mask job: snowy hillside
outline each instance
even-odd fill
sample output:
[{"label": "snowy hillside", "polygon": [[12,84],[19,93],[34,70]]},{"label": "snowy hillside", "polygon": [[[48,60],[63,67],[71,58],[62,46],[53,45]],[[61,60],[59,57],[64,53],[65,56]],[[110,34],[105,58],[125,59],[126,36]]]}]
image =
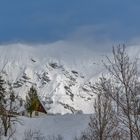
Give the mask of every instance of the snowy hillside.
[{"label": "snowy hillside", "polygon": [[34,132],[36,131],[40,131],[40,132],[43,136],[47,138],[49,136],[54,136],[61,135],[64,139],[69,140],[71,140],[75,138],[75,136],[79,136],[81,133],[81,131],[83,131],[88,127],[89,117],[91,115],[86,115],[82,114],[84,115],[65,115],[61,116],[61,115],[50,116],[39,118],[32,118],[32,119],[24,117],[21,117],[20,120],[24,125],[18,124],[16,127],[16,132],[13,137],[17,138],[18,140],[22,140],[24,136],[24,132],[31,130]]},{"label": "snowy hillside", "polygon": [[[52,114],[57,113],[65,114],[66,113],[91,113],[93,110],[92,106],[94,97],[91,86],[89,81],[93,77],[97,77],[100,73],[102,71],[102,67],[99,63],[101,58],[93,53],[92,55],[87,55],[92,52],[86,52],[86,50],[82,49],[77,52],[77,50],[74,51],[64,47],[65,46],[59,47],[54,45],[47,47],[49,46],[28,46],[21,44],[14,44],[12,45],[0,46],[0,69],[4,77],[8,80],[13,83],[13,86],[16,93],[24,99],[29,88],[33,85],[37,87],[39,97],[40,97],[44,104],[48,113]],[[60,46],[62,45],[60,42]]]}]

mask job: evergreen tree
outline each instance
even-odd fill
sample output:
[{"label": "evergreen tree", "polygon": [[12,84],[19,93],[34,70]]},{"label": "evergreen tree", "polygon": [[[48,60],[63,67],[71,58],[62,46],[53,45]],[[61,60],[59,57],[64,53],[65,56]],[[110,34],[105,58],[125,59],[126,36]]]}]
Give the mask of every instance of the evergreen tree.
[{"label": "evergreen tree", "polygon": [[37,90],[32,86],[29,91],[26,97],[26,102],[25,107],[30,115],[31,118],[32,116],[33,111],[37,110],[38,107],[40,102],[39,101],[37,93]]}]

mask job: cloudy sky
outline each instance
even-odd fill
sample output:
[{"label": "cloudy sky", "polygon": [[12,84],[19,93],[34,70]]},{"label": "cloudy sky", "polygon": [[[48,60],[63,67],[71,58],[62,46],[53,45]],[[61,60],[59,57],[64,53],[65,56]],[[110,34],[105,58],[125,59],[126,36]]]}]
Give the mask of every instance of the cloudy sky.
[{"label": "cloudy sky", "polygon": [[96,42],[106,41],[107,42],[128,42],[131,40],[137,40],[140,35],[140,0],[0,0],[0,43],[18,42],[35,43],[46,43],[55,42],[61,40],[75,40],[73,41],[87,40],[84,42],[89,42],[93,40]]}]

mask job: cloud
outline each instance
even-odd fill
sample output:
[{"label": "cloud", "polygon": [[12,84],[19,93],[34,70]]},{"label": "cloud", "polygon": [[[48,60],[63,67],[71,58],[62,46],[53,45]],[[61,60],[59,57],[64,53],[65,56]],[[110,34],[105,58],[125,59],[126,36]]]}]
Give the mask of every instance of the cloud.
[{"label": "cloud", "polygon": [[[57,62],[71,69],[77,70],[84,74],[86,76],[88,72],[88,78],[93,77],[98,75],[99,73],[104,71],[102,60],[105,60],[105,56],[107,56],[111,57],[112,51],[112,46],[116,46],[122,43],[116,41],[116,42],[110,39],[105,36],[97,38],[95,33],[99,31],[97,30],[103,30],[98,26],[86,26],[80,28],[72,34],[69,36],[64,39],[66,40],[61,40],[49,43],[24,43],[20,43],[20,42],[1,45],[0,46],[0,56],[6,55],[3,57],[5,58],[7,57],[11,59],[15,58],[19,60],[18,55],[20,58],[22,62],[23,60],[25,65],[26,63],[26,58],[30,58],[32,57],[38,60],[42,63],[42,65],[46,64],[48,62]],[[140,51],[139,47],[140,45],[140,41],[139,36],[138,38],[134,38],[128,41],[126,45],[128,49],[128,52],[131,58],[138,56],[140,59]]]},{"label": "cloud", "polygon": [[[100,51],[102,52],[111,50],[112,46],[123,43],[125,42],[121,40],[117,40],[113,38],[112,34],[118,29],[120,25],[116,23],[111,23],[113,24],[104,24],[92,25],[88,25],[80,26],[73,32],[68,35],[65,39],[71,42],[79,43],[80,44],[88,49],[93,49],[95,51]],[[114,28],[115,26],[115,30]]]}]

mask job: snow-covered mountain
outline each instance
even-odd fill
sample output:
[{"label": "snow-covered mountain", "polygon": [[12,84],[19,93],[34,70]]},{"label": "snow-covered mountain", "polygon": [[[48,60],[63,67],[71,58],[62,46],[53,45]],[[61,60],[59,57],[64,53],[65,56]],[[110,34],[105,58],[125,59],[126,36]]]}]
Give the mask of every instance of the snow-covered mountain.
[{"label": "snow-covered mountain", "polygon": [[[44,45],[29,45],[23,44],[1,45],[0,48],[0,70],[6,80],[12,82],[15,92],[24,99],[30,87],[33,85],[37,88],[38,94],[45,106],[49,114],[58,113],[64,114],[67,113],[91,113],[93,110],[93,103],[95,96],[92,92],[92,88],[91,85],[94,81],[104,70],[102,62],[102,59],[104,59],[103,55],[107,55],[107,52],[104,54],[100,52],[95,52],[89,49],[85,49],[84,47],[79,47],[77,48],[72,44],[66,47],[65,42],[60,42]],[[128,53],[131,58],[135,57],[140,58],[140,51],[139,46],[132,46],[127,49]],[[108,53],[110,57],[110,52],[108,52]]]},{"label": "snow-covered mountain", "polygon": [[[49,113],[59,113],[63,114],[68,113],[91,113],[93,110],[92,106],[94,98],[90,84],[90,78],[97,74],[97,66],[92,59],[84,58],[83,51],[76,52],[72,53],[72,51],[62,48],[47,47],[42,46],[36,47],[29,46],[21,44],[15,44],[9,45],[0,46],[0,70],[7,81],[10,81],[13,85],[15,92],[24,99],[30,87],[33,85],[37,87],[39,97],[40,97]],[[83,55],[80,57],[78,56]]]},{"label": "snow-covered mountain", "polygon": [[99,57],[93,53],[93,55],[88,55],[92,52],[85,52],[85,50],[80,50],[76,52],[62,46],[61,48],[53,46],[45,47],[43,45],[32,47],[33,45],[28,46],[21,44],[15,44],[11,45],[0,46],[0,69],[2,73],[6,80],[10,81],[13,85],[15,92],[24,99],[30,87],[33,85],[37,87],[39,97],[40,97],[44,104],[48,113],[59,113],[63,114],[68,113],[91,113],[93,110],[92,106],[93,104],[94,97],[90,83],[92,77],[96,77],[101,72],[102,68],[100,64]]}]

